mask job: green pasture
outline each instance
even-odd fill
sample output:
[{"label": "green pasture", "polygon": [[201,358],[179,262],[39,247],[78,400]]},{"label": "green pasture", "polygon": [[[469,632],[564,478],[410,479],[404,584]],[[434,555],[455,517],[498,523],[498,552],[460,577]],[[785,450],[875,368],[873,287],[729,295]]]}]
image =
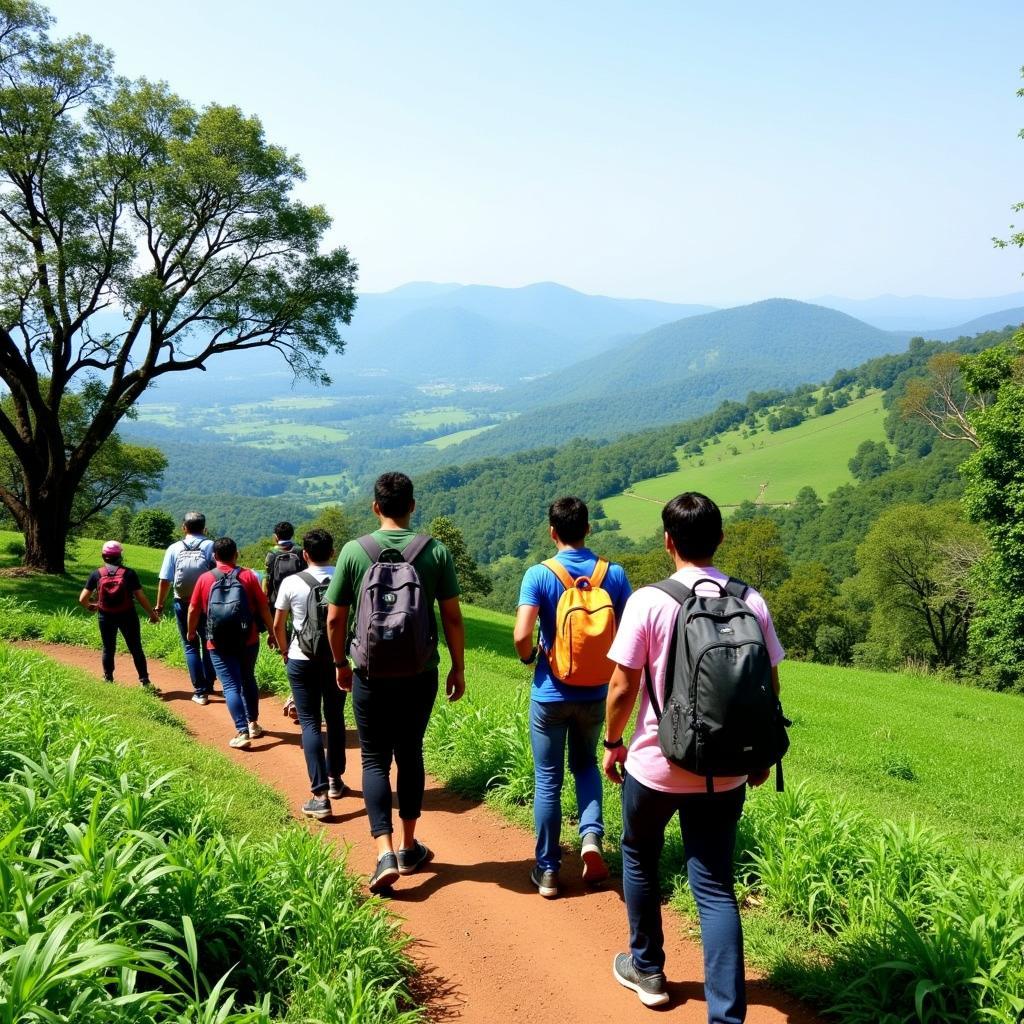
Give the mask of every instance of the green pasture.
[{"label": "green pasture", "polygon": [[852,479],[847,463],[864,440],[884,440],[884,413],[880,391],[823,417],[810,417],[800,425],[773,433],[762,426],[755,435],[744,438],[740,429],[720,434],[717,443],[705,442],[702,455],[687,455],[677,448],[678,471],[639,482],[625,492],[601,500],[607,518],[619,521],[623,534],[641,540],[660,528],[660,506],[681,491],[695,490],[707,494],[726,509],[745,500],[784,504],[794,500],[801,487],[812,486],[822,498]]},{"label": "green pasture", "polygon": [[434,429],[446,424],[457,424],[472,419],[474,414],[457,406],[444,406],[410,411],[403,414],[400,418],[403,423],[418,429],[427,430]]},{"label": "green pasture", "polygon": [[482,426],[454,432],[425,442],[427,446],[437,449],[445,449],[460,443],[493,428],[496,424],[490,424]]},{"label": "green pasture", "polygon": [[291,444],[308,440],[329,443],[343,442],[349,438],[349,432],[329,425],[288,422],[279,422],[269,423],[254,419],[250,423],[234,421],[229,423],[219,423],[208,428],[217,433],[229,436],[231,440],[250,445],[284,448]]},{"label": "green pasture", "polygon": [[339,403],[337,398],[326,396],[281,396],[259,402],[237,404],[230,406],[230,411],[233,415],[249,417],[259,417],[265,415],[277,415],[282,412],[329,408],[333,407]]}]

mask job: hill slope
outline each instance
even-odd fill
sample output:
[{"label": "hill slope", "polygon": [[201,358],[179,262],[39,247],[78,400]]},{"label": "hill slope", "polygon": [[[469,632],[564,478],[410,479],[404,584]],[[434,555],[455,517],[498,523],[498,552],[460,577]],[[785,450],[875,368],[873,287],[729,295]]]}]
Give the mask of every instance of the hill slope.
[{"label": "hill slope", "polygon": [[1024,306],[1020,307],[1005,309],[986,314],[959,326],[936,330],[927,331],[926,334],[929,339],[944,341],[952,341],[962,337],[972,337],[980,333],[991,331],[997,331],[1007,326],[1017,326],[1024,323]]}]

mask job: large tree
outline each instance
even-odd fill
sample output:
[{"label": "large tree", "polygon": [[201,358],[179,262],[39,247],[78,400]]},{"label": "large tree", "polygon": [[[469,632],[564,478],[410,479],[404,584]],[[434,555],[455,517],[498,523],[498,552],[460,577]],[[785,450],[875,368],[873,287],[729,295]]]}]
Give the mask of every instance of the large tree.
[{"label": "large tree", "polygon": [[[116,78],[110,52],[83,36],[54,40],[44,8],[25,0],[0,0],[0,380],[9,392],[11,413],[0,411],[0,434],[19,468],[21,487],[0,486],[0,498],[26,536],[26,565],[63,572],[65,543],[77,494],[105,443],[145,389],[167,374],[206,368],[213,356],[258,348],[277,349],[300,378],[328,382],[319,364],[329,350],[342,351],[339,322],[348,324],[355,301],[356,267],[344,248],[322,249],[330,219],[320,206],[300,203],[291,193],[304,174],[298,159],[266,140],[259,120],[231,106],[194,107],[162,84]],[[72,443],[65,430],[64,402],[90,387],[100,395],[87,428]]]}]

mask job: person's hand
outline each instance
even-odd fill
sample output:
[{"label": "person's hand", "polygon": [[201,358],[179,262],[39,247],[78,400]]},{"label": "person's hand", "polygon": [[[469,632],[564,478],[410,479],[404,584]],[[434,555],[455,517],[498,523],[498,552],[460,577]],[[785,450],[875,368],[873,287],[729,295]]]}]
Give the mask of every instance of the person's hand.
[{"label": "person's hand", "polygon": [[88,611],[93,614],[97,614],[99,610],[98,603],[90,602],[88,605]]},{"label": "person's hand", "polygon": [[159,622],[163,616],[163,608],[161,607],[154,606],[154,611],[157,617],[155,621]]},{"label": "person's hand", "polygon": [[151,624],[155,624],[159,623],[160,619],[160,615],[154,608],[149,614],[149,620]]},{"label": "person's hand", "polygon": [[761,771],[748,775],[748,784],[752,787],[757,787],[761,785],[769,778],[770,772],[770,768],[766,768]]},{"label": "person's hand", "polygon": [[187,642],[191,645],[195,645],[197,640],[198,634],[196,630],[192,630],[187,633],[186,638]]},{"label": "person's hand", "polygon": [[347,693],[352,691],[353,677],[353,673],[350,665],[336,667],[336,680],[339,690]]},{"label": "person's hand", "polygon": [[278,650],[278,642],[276,637],[273,632],[268,632],[267,637],[267,643],[268,649],[272,650]]},{"label": "person's hand", "polygon": [[605,750],[603,758],[603,768],[605,776],[614,784],[621,785],[624,780],[627,747],[623,745],[612,750]]},{"label": "person's hand", "polygon": [[446,685],[446,695],[449,702],[456,702],[464,695],[465,689],[465,677],[464,670],[460,669],[452,668],[447,676]]}]

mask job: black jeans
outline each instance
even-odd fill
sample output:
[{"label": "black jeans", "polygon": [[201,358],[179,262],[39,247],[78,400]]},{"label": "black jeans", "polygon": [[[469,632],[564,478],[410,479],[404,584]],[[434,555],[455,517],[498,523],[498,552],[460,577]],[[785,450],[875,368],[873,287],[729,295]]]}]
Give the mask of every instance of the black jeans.
[{"label": "black jeans", "polygon": [[398,810],[401,820],[414,820],[421,816],[425,779],[423,756],[423,740],[438,688],[438,673],[436,667],[415,677],[366,681],[356,673],[353,678],[352,703],[360,740],[363,767],[362,788],[373,837],[393,833],[390,770],[393,757],[397,767]]},{"label": "black jeans", "polygon": [[140,623],[134,607],[130,611],[113,613],[109,612],[98,612],[97,616],[102,645],[102,668],[104,677],[109,680],[113,679],[118,631],[123,637],[134,662],[140,682],[149,680],[147,660],[142,645]]},{"label": "black jeans", "polygon": [[[308,660],[288,659],[287,672],[301,730],[302,745],[311,786],[311,792],[320,795],[327,791],[330,778],[340,779],[346,767],[344,706],[346,694],[338,688],[333,664]],[[327,741],[325,752],[321,729],[322,723],[326,723]]]}]

